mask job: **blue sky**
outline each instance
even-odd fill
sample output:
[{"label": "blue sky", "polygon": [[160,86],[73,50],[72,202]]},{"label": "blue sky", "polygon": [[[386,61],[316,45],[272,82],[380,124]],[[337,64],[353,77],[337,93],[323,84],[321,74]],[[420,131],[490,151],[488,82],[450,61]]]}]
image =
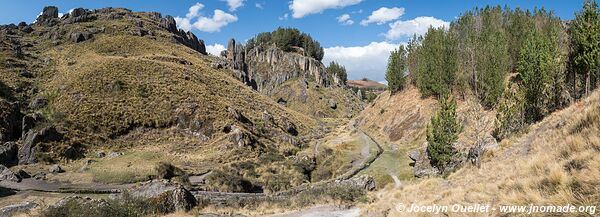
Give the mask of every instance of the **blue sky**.
[{"label": "blue sky", "polygon": [[583,0],[554,0],[550,1],[532,0],[513,1],[499,0],[468,1],[464,0],[449,1],[445,0],[428,1],[422,0],[191,0],[179,1],[137,0],[133,1],[113,0],[96,1],[62,0],[47,1],[35,0],[0,0],[0,24],[16,23],[23,21],[29,22],[33,21],[45,5],[54,5],[59,7],[61,13],[67,13],[70,9],[80,7],[92,9],[106,7],[123,7],[138,11],[157,11],[163,14],[178,17],[179,28],[189,29],[206,42],[211,52],[218,52],[230,37],[243,42],[259,32],[270,31],[280,26],[287,27],[295,27],[310,34],[326,48],[326,56],[324,62],[335,60],[341,62],[348,70],[350,79],[368,77],[378,81],[383,81],[388,52],[407,40],[407,35],[420,34],[428,25],[445,26],[466,10],[487,5],[498,5],[530,9],[542,7],[554,11],[556,15],[564,19],[572,19],[575,12],[580,10]]}]

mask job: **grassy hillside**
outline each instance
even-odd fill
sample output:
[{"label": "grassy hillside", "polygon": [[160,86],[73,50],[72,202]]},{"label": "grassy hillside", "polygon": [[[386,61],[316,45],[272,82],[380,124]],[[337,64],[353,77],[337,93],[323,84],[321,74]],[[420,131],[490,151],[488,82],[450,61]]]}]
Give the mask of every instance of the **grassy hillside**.
[{"label": "grassy hillside", "polygon": [[[126,16],[120,19],[107,19],[108,14],[99,13],[95,21],[52,26],[35,26],[31,34],[19,33],[19,41],[33,45],[24,47],[25,57],[9,57],[17,63],[23,63],[21,67],[4,64],[1,69],[0,77],[3,93],[8,93],[24,106],[35,98],[47,99],[47,104],[37,108],[21,107],[24,114],[40,113],[43,119],[35,127],[54,126],[66,136],[62,141],[49,144],[41,144],[40,160],[48,162],[63,162],[68,169],[66,175],[49,177],[58,180],[70,177],[71,181],[132,182],[146,179],[155,174],[154,167],[160,161],[171,162],[191,173],[216,172],[211,187],[229,191],[236,190],[236,184],[226,183],[230,179],[242,179],[257,185],[264,185],[269,180],[278,180],[281,189],[308,181],[305,169],[311,162],[302,162],[295,155],[322,129],[316,119],[281,106],[273,100],[254,91],[222,70],[210,68],[211,58],[170,40],[170,33],[158,26],[159,21],[147,13],[135,13],[120,9],[109,9],[116,13],[124,12]],[[69,40],[70,32],[98,30],[92,39],[77,44]],[[95,158],[96,151],[124,153],[116,158]],[[131,34],[131,30],[140,26],[153,33],[142,37]],[[84,164],[83,156],[98,161],[85,170],[78,169]],[[64,153],[74,146],[79,152],[74,160]],[[18,166],[35,172],[44,169],[43,165]],[[24,69],[34,74],[33,79],[18,75]]]},{"label": "grassy hillside", "polygon": [[[600,92],[596,91],[592,96],[547,117],[542,121],[529,127],[526,133],[503,140],[500,144],[500,149],[487,154],[482,161],[481,168],[469,165],[445,178],[429,178],[403,182],[402,187],[394,189],[390,186],[379,194],[376,202],[365,207],[367,213],[375,215],[387,214],[393,216],[410,216],[414,214],[399,211],[396,207],[400,203],[408,205],[414,203],[419,205],[481,203],[489,203],[493,206],[506,205],[551,205],[598,206],[600,199],[599,191],[600,145],[600,121]],[[459,214],[449,213],[451,217]],[[501,215],[496,211],[493,215]]]}]

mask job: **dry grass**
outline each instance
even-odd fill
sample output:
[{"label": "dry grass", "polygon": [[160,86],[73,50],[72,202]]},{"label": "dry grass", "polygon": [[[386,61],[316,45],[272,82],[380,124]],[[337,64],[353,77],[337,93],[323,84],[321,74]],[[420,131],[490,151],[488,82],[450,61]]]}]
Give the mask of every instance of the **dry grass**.
[{"label": "dry grass", "polygon": [[[375,215],[383,215],[386,211],[391,216],[410,216],[410,213],[400,212],[394,207],[400,203],[407,204],[415,203],[423,205],[442,204],[489,203],[494,206],[503,205],[564,205],[569,204],[577,206],[600,205],[600,146],[600,129],[597,120],[600,103],[600,92],[596,92],[593,96],[568,108],[551,115],[539,123],[532,126],[526,134],[503,141],[499,150],[483,161],[480,170],[472,166],[465,167],[445,178],[429,178],[410,181],[400,190],[387,189],[378,193],[376,202],[365,207],[365,212]],[[451,216],[460,216],[466,214],[454,213],[447,213]]]}]

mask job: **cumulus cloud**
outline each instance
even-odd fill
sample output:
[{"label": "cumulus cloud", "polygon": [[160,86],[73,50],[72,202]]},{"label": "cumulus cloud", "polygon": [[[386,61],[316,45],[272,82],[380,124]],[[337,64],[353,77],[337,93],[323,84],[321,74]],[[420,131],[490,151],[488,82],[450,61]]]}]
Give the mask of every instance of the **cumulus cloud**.
[{"label": "cumulus cloud", "polygon": [[401,21],[397,21],[390,24],[390,28],[388,32],[383,35],[389,40],[394,40],[399,38],[403,36],[422,35],[426,33],[429,27],[440,28],[438,27],[448,28],[449,22],[444,21],[433,17],[418,17],[411,20]]},{"label": "cumulus cloud", "polygon": [[185,17],[175,17],[178,27],[186,31],[190,31],[194,28],[202,31],[211,33],[215,32],[219,32],[222,28],[226,26],[230,23],[235,22],[238,20],[237,16],[230,14],[218,9],[214,10],[214,13],[212,17],[208,17],[203,15],[201,11],[204,7],[204,5],[200,3],[196,3],[196,4],[190,7]]},{"label": "cumulus cloud", "polygon": [[217,56],[219,56],[222,51],[225,50],[225,46],[221,44],[216,43],[212,45],[207,45],[206,48],[207,52],[210,54]]},{"label": "cumulus cloud", "polygon": [[289,9],[293,11],[292,16],[294,18],[301,18],[308,15],[313,14],[320,13],[327,9],[342,8],[348,6],[357,4],[363,1],[361,0],[292,0],[289,5]]},{"label": "cumulus cloud", "polygon": [[349,14],[344,14],[336,18],[338,22],[339,23],[343,25],[351,25],[355,22],[349,18],[351,18]]},{"label": "cumulus cloud", "polygon": [[282,16],[277,18],[280,20],[288,20],[289,15],[290,14],[286,13]]},{"label": "cumulus cloud", "polygon": [[226,2],[227,2],[230,11],[234,11],[238,9],[236,8],[242,7],[244,5],[244,1],[246,0],[220,0]]},{"label": "cumulus cloud", "polygon": [[384,80],[388,59],[391,51],[398,48],[401,44],[395,44],[387,42],[373,42],[365,46],[347,47],[335,46],[337,47],[324,48],[325,54],[323,62],[327,64],[332,61],[335,61],[342,65],[344,65],[347,70],[349,79],[359,79],[367,77],[373,80]]},{"label": "cumulus cloud", "polygon": [[392,8],[382,7],[372,12],[372,14],[366,19],[361,21],[360,25],[366,26],[370,24],[371,23],[376,23],[377,25],[381,25],[390,21],[396,20],[400,18],[405,13],[405,9],[396,7]]}]

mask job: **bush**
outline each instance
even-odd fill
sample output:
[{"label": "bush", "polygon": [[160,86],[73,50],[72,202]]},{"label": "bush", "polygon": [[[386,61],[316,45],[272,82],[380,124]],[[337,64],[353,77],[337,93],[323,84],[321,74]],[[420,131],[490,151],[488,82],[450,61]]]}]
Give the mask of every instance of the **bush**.
[{"label": "bush", "polygon": [[158,178],[165,179],[171,179],[177,176],[182,176],[186,173],[182,170],[169,163],[161,162],[155,167],[158,177]]},{"label": "bush", "polygon": [[500,100],[497,111],[495,124],[495,128],[493,132],[493,135],[496,139],[501,140],[519,131],[524,127],[525,123],[524,113],[523,94],[518,90],[514,90],[507,88],[504,93],[502,98]]},{"label": "bush", "polygon": [[141,199],[131,197],[126,194],[123,198],[119,199],[97,200],[89,200],[75,197],[67,200],[63,205],[57,206],[51,206],[45,210],[43,210],[40,216],[45,217],[79,217],[102,216],[124,217],[155,216],[165,214],[167,209],[159,204],[157,204]]},{"label": "bush", "polygon": [[440,169],[440,171],[444,171],[444,167],[449,163],[456,152],[452,144],[457,141],[459,133],[462,131],[462,127],[457,119],[456,108],[457,106],[455,101],[449,97],[445,97],[440,99],[440,110],[431,118],[431,122],[427,128],[427,139],[428,143],[427,152],[431,161],[432,165]]}]

